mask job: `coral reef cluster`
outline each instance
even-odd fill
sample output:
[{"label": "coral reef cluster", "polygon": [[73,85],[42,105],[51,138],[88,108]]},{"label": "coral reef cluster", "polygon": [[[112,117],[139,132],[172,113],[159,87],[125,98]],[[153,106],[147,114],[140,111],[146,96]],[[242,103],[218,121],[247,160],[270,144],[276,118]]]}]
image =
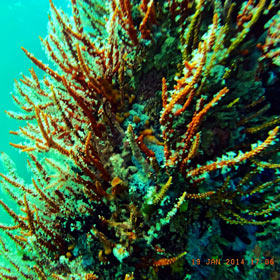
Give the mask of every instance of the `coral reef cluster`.
[{"label": "coral reef cluster", "polygon": [[[24,52],[34,64],[29,77],[24,75],[15,84],[13,99],[19,108],[18,112],[6,111],[10,117],[22,121],[23,125],[16,131],[11,131],[15,138],[12,146],[27,154],[31,180],[26,182],[19,178],[14,163],[6,153],[0,154],[7,173],[0,173],[2,188],[18,206],[13,208],[0,199],[1,208],[11,216],[11,224],[1,224],[0,253],[0,279],[82,279],[87,280],[106,279],[279,279],[279,244],[279,233],[280,177],[279,111],[277,105],[279,101],[280,1],[268,0],[232,1],[228,0],[71,0],[72,15],[66,14],[50,0],[49,30],[47,38],[40,38],[50,61],[49,65],[37,59],[35,55],[23,48]],[[38,67],[44,74],[44,78],[38,79]]]}]

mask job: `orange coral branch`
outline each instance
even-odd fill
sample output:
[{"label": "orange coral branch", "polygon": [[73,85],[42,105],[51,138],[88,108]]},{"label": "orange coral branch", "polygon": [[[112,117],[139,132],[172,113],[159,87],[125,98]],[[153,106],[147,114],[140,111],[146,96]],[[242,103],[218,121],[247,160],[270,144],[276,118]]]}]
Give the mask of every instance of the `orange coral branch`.
[{"label": "orange coral branch", "polygon": [[[145,15],[140,24],[139,29],[141,33],[141,38],[144,39],[150,40],[151,38],[151,34],[150,36],[151,31],[148,27],[149,22],[151,23],[155,23],[155,11],[154,2],[155,1],[151,0],[147,6],[142,8],[144,9],[142,10],[146,10],[146,11]],[[146,2],[142,3],[143,4]]]},{"label": "orange coral branch", "polygon": [[152,266],[156,267],[161,266],[167,266],[172,264],[185,255],[186,255],[186,252],[183,253],[175,257],[169,258],[163,258],[152,262]]},{"label": "orange coral branch", "polygon": [[96,136],[100,137],[102,136],[102,132],[99,129],[99,127],[96,121],[88,107],[85,103],[82,97],[78,95],[78,93],[73,90],[69,85],[64,76],[62,76],[62,81],[67,91],[73,98],[81,108],[89,119],[91,124],[91,126]]},{"label": "orange coral branch", "polygon": [[26,230],[28,230],[28,226],[22,221],[16,213],[12,210],[1,200],[0,201],[0,205],[2,205],[2,206],[11,217],[13,218],[15,222],[19,224],[20,227]]},{"label": "orange coral branch", "polygon": [[47,277],[43,271],[36,265],[34,265],[33,269],[37,274],[41,280],[48,280]]},{"label": "orange coral branch", "polygon": [[22,149],[26,149],[28,147],[25,145],[18,144],[12,143],[11,142],[8,144],[16,148]]},{"label": "orange coral branch", "polygon": [[24,48],[22,46],[22,49],[31,61],[42,70],[47,73],[51,76],[57,81],[59,82],[62,81],[62,80],[59,74],[40,61],[33,55]]},{"label": "orange coral branch", "polygon": [[27,218],[28,222],[28,225],[29,229],[32,234],[35,234],[35,228],[33,218],[33,214],[30,209],[28,202],[26,198],[26,194],[24,194],[24,201],[26,212],[28,219]]},{"label": "orange coral branch", "polygon": [[21,190],[25,193],[31,194],[32,196],[36,196],[33,191],[27,188],[23,185],[19,183],[18,182],[11,179],[5,175],[1,173],[0,172],[0,176],[7,182],[17,188]]},{"label": "orange coral branch", "polygon": [[139,136],[136,141],[138,145],[142,152],[144,152],[147,157],[153,157],[151,158],[155,157],[155,153],[152,150],[148,149],[148,148],[143,141],[144,140],[144,136],[143,134]]},{"label": "orange coral branch", "polygon": [[[67,155],[65,156],[70,156],[70,152],[53,140],[51,135],[49,136],[44,127],[43,123],[41,119],[41,113],[38,107],[35,107],[35,111],[38,124],[39,127],[43,136],[46,141],[49,148],[53,148],[57,150],[62,154]],[[46,114],[43,115],[46,123],[48,124]],[[36,146],[39,147],[39,144],[37,143],[36,142]]]},{"label": "orange coral branch", "polygon": [[97,154],[96,152],[94,158],[89,152],[91,137],[91,132],[89,132],[87,138],[86,137],[85,147],[85,151],[87,158],[84,160],[92,162],[97,169],[101,172],[102,176],[102,178],[106,181],[110,181],[110,176],[107,171],[106,171]]},{"label": "orange coral branch", "polygon": [[60,211],[59,207],[54,201],[47,197],[47,196],[38,186],[33,178],[32,177],[32,181],[35,188],[38,192],[42,199],[50,206],[51,206],[54,212],[58,212]]},{"label": "orange coral branch", "polygon": [[130,0],[120,0],[119,2],[121,10],[121,12],[119,12],[119,17],[121,21],[120,23],[122,27],[126,30],[134,46],[138,45],[139,43],[139,41],[137,37],[137,32],[133,22],[131,11],[131,9]]},{"label": "orange coral branch", "polygon": [[76,0],[71,0],[72,6],[73,16],[74,14],[74,20],[76,28],[79,33],[83,33],[83,29],[80,16],[79,13],[79,11],[77,7],[77,3]]},{"label": "orange coral branch", "polygon": [[279,127],[275,127],[272,131],[269,132],[269,135],[263,143],[257,147],[248,152],[245,153],[232,159],[219,161],[220,162],[215,162],[195,169],[187,172],[187,177],[196,177],[204,173],[208,173],[218,169],[220,169],[227,166],[231,167],[232,166],[240,163],[257,155],[260,153],[270,145],[274,143],[273,142],[279,130]]},{"label": "orange coral branch", "polygon": [[190,147],[191,140],[196,132],[203,118],[212,106],[213,106],[229,91],[227,87],[224,87],[201,111],[193,116],[192,120],[188,126],[188,129],[186,133],[186,139],[185,141],[186,145],[185,149],[188,149],[189,145]]},{"label": "orange coral branch", "polygon": [[166,80],[163,76],[162,81],[162,105],[164,109],[167,105],[167,97],[168,99],[167,94],[167,89]]}]

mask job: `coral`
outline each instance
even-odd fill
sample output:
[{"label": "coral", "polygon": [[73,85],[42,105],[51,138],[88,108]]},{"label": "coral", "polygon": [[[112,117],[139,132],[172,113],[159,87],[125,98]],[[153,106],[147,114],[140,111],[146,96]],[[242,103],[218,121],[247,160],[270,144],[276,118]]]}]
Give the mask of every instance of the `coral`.
[{"label": "coral", "polygon": [[[23,48],[24,53],[45,75],[39,79],[34,68],[30,69],[30,77],[24,76],[15,83],[15,91],[12,96],[20,111],[7,113],[10,117],[20,120],[25,124],[16,131],[10,131],[15,139],[21,136],[22,142],[9,144],[29,156],[28,167],[32,171],[31,182],[24,182],[17,174],[12,160],[3,152],[1,158],[7,170],[6,174],[0,174],[2,187],[19,207],[12,207],[0,199],[1,208],[10,216],[13,223],[0,225],[3,235],[0,240],[0,276],[4,279],[188,279],[192,276],[196,279],[210,279],[220,275],[225,279],[253,277],[249,266],[244,264],[259,247],[270,251],[269,264],[276,263],[276,252],[261,233],[279,225],[279,117],[273,106],[274,87],[279,81],[279,4],[272,0],[246,1],[126,0],[71,0],[72,16],[55,7],[50,0],[49,33],[45,39],[40,38],[51,64],[38,60],[35,55]],[[223,266],[206,266],[207,259],[223,260]],[[226,259],[242,260],[240,266],[226,266]],[[267,267],[263,275],[276,274],[278,267]]]}]

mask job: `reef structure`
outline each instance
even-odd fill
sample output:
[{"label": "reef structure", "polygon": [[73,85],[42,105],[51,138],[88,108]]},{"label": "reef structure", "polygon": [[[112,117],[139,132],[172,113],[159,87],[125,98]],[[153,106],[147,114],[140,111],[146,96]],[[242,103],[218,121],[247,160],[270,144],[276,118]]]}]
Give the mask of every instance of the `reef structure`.
[{"label": "reef structure", "polygon": [[[278,93],[279,75],[279,2],[271,0],[249,1],[197,0],[140,1],[134,0],[71,0],[72,15],[67,15],[50,0],[49,33],[45,39],[40,38],[52,66],[39,60],[28,50],[22,49],[33,63],[44,72],[44,77],[39,79],[34,68],[30,69],[30,77],[23,75],[20,81],[15,81],[15,91],[12,96],[20,111],[6,113],[12,118],[23,121],[24,125],[11,133],[24,139],[19,143],[9,143],[29,156],[28,165],[32,173],[31,183],[25,182],[18,176],[12,160],[4,153],[0,156],[8,173],[0,173],[2,189],[16,202],[19,208],[13,209],[0,199],[1,206],[14,221],[10,226],[2,224],[0,270],[2,279],[169,279],[210,279],[222,275],[224,279],[251,279],[253,271],[263,275],[277,275],[280,265],[274,261],[279,252],[269,244],[277,239],[269,234],[273,226],[279,229],[279,127],[280,119],[274,104]],[[199,261],[215,258],[226,259],[232,257],[246,261],[258,250],[269,250],[269,267],[241,265],[237,266],[193,266],[193,260]]]}]

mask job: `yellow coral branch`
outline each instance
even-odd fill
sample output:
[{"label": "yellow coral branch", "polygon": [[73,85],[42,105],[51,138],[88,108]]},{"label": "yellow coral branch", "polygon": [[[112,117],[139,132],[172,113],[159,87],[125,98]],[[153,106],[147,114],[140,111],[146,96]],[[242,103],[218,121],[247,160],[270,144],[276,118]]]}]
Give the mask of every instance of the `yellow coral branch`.
[{"label": "yellow coral branch", "polygon": [[166,192],[169,188],[172,182],[172,176],[170,176],[168,180],[165,184],[160,190],[159,193],[157,193],[153,201],[153,205],[154,203],[155,205],[159,203],[163,198]]},{"label": "yellow coral branch", "polygon": [[265,8],[266,0],[260,0],[257,11],[254,13],[250,21],[247,23],[246,28],[243,28],[243,29],[238,35],[235,39],[230,46],[227,51],[226,56],[228,56],[240,45],[247,35],[250,30],[251,27],[256,23],[264,9]]}]

